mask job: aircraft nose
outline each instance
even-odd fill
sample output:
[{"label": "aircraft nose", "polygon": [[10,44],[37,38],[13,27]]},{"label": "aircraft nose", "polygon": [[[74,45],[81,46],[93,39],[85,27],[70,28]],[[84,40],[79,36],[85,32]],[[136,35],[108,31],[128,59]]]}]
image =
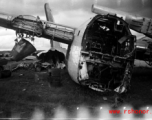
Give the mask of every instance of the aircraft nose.
[{"label": "aircraft nose", "polygon": [[0,26],[3,27],[7,28],[11,28],[11,22],[13,18],[14,17],[6,14],[0,13]]}]

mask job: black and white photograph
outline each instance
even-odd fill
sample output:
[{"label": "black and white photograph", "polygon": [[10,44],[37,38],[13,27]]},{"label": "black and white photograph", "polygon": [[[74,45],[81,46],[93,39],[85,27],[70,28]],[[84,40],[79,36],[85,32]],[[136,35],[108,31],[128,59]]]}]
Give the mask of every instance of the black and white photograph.
[{"label": "black and white photograph", "polygon": [[141,119],[148,120],[152,119],[152,32],[152,0],[0,0],[0,119],[21,120],[83,120],[81,119],[90,120],[122,120]]}]

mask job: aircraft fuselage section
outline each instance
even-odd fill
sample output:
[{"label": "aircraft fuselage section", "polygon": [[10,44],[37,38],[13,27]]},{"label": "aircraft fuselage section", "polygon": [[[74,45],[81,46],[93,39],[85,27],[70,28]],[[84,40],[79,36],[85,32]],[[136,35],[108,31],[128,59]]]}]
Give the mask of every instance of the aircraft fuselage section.
[{"label": "aircraft fuselage section", "polygon": [[[128,88],[125,88],[121,89],[120,86],[122,82],[125,78],[124,74],[132,75],[124,72],[128,68],[131,74],[132,67],[134,60],[133,58],[134,54],[134,44],[135,40],[134,36],[132,36],[128,26],[126,22],[122,19],[115,16],[102,15],[98,15],[90,19],[78,29],[76,30],[74,35],[74,39],[70,46],[68,50],[67,68],[69,73],[71,77],[75,82],[89,87],[95,90],[102,91],[109,90],[107,89],[112,89],[118,92],[123,92]],[[117,80],[118,84],[116,86],[115,83]]]},{"label": "aircraft fuselage section", "polygon": [[82,42],[85,31],[87,26],[90,22],[92,19],[91,17],[88,21],[81,26],[79,27],[81,28],[76,29],[74,36],[74,38],[73,42],[69,46],[67,53],[67,67],[69,74],[73,80],[77,83],[79,83],[78,73],[79,71],[79,67],[80,55],[82,48]]}]

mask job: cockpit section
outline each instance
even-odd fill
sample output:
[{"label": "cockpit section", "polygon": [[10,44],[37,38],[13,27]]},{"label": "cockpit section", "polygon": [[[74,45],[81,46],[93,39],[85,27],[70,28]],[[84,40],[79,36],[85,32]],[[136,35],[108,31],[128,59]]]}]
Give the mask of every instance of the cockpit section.
[{"label": "cockpit section", "polygon": [[83,38],[82,45],[81,56],[79,64],[79,82],[83,85],[85,85],[95,90],[99,91],[114,90],[121,93],[122,92],[126,91],[126,90],[129,85],[130,80],[134,61],[134,57],[135,47],[134,43],[136,39],[135,38],[131,33],[129,29],[127,24],[122,19],[117,17],[118,16],[104,15],[97,15],[88,25]]}]

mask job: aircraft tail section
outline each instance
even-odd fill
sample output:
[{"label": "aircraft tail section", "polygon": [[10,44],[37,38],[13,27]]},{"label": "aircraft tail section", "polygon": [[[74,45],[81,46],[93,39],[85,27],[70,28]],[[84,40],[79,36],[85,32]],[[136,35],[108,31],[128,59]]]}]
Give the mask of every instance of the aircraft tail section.
[{"label": "aircraft tail section", "polygon": [[54,22],[54,19],[50,8],[48,3],[45,3],[44,7],[47,21]]},{"label": "aircraft tail section", "polygon": [[[52,22],[56,23],[55,22],[52,14],[52,12],[50,8],[48,3],[45,3],[44,7],[46,16],[46,20]],[[65,55],[66,53],[66,49],[62,48],[61,47],[59,42],[53,41],[51,38],[50,40],[51,48],[55,48],[55,49],[64,53]]]},{"label": "aircraft tail section", "polygon": [[[46,16],[46,20],[52,22],[54,22],[54,19],[50,8],[48,3],[45,3],[44,7]],[[50,40],[51,47],[52,49],[54,45],[52,44],[54,44],[53,40]]]}]

